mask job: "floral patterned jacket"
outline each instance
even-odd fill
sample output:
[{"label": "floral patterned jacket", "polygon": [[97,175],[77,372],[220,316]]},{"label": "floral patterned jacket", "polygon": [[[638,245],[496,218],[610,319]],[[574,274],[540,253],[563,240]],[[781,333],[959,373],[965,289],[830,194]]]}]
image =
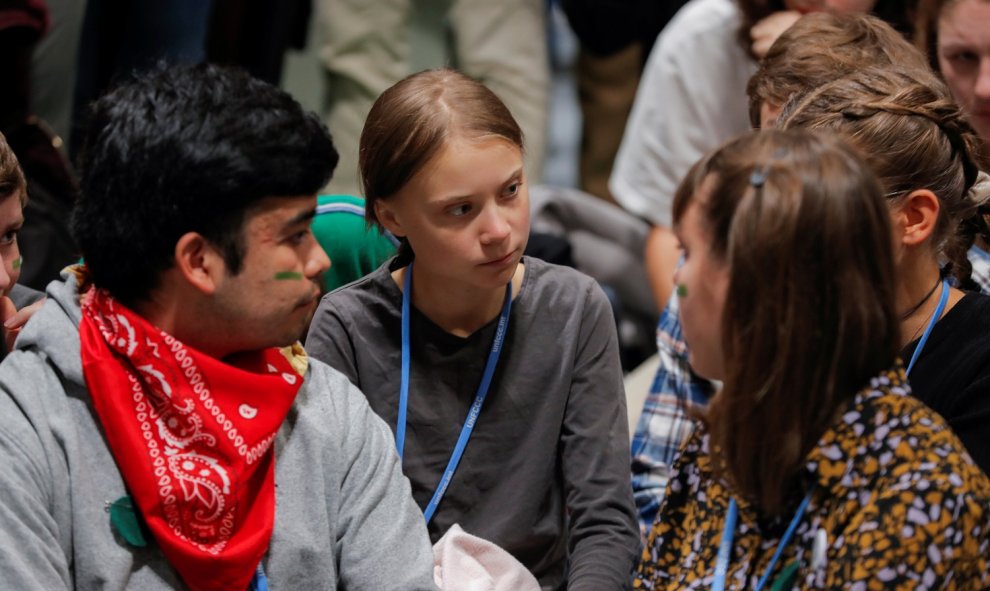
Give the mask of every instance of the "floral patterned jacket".
[{"label": "floral patterned jacket", "polygon": [[[837,424],[827,431],[807,458],[807,481],[813,490],[808,508],[775,567],[766,589],[944,589],[967,590],[990,589],[990,480],[974,463],[942,418],[911,396],[901,367],[874,378],[869,387],[858,393]],[[678,460],[659,517],[650,534],[634,584],[635,589],[708,589],[711,585],[730,496],[728,489],[713,474],[705,429],[696,429]],[[753,506],[738,499],[739,516],[726,579],[726,589],[753,589],[766,570],[791,517],[787,515],[776,523],[758,522]]]}]

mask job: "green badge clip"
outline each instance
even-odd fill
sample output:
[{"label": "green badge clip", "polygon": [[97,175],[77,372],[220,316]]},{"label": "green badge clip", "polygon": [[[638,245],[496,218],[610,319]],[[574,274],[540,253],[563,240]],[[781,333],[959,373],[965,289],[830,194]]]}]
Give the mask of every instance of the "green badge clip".
[{"label": "green badge clip", "polygon": [[783,568],[781,573],[772,585],[771,591],[785,591],[793,588],[799,566],[800,566],[798,561],[793,561]]},{"label": "green badge clip", "polygon": [[110,516],[111,526],[129,545],[136,547],[145,547],[149,544],[146,534],[147,528],[140,516],[130,496],[124,496],[111,503],[109,501],[106,508]]}]

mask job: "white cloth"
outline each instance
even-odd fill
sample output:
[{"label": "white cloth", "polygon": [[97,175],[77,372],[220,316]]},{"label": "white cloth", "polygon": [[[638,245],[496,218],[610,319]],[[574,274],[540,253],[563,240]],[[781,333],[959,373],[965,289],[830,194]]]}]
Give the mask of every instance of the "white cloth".
[{"label": "white cloth", "polygon": [[540,591],[540,587],[535,577],[517,560],[509,553],[493,543],[465,532],[458,524],[454,524],[433,547],[435,564],[434,571],[435,584],[443,591]]},{"label": "white cloth", "polygon": [[725,141],[749,129],[746,85],[758,66],[737,39],[742,16],[733,0],[691,0],[670,22],[660,34],[648,60],[608,186],[618,202],[631,213],[665,227],[671,227],[671,206],[674,193],[683,176],[699,158]]}]

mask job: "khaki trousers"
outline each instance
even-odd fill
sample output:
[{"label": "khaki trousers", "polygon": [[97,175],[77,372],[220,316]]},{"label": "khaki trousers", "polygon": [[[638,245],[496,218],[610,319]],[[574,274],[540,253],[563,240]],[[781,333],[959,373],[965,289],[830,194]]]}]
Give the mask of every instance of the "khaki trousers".
[{"label": "khaki trousers", "polygon": [[486,84],[504,101],[520,125],[526,138],[526,165],[531,184],[536,184],[541,176],[545,149],[549,87],[549,67],[543,0],[318,0],[316,7],[321,46],[320,57],[327,76],[327,91],[324,116],[340,155],[340,164],[327,188],[328,192],[360,195],[357,165],[358,146],[361,130],[372,103],[384,90],[405,76],[425,68],[450,65]]}]

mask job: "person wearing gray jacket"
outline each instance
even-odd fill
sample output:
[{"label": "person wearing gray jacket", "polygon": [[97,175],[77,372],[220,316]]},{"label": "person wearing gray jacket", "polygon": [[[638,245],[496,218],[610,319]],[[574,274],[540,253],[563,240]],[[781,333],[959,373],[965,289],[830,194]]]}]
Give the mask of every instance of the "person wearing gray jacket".
[{"label": "person wearing gray jacket", "polygon": [[85,262],[48,287],[48,300],[21,332],[15,348],[0,366],[0,571],[5,589],[232,590],[258,589],[435,590],[432,553],[423,516],[413,501],[387,426],[370,410],[364,396],[338,372],[306,356],[299,342],[319,297],[318,276],[330,263],[308,229],[316,206],[316,195],[337,162],[327,129],[282,91],[240,73],[209,66],[162,68],[122,86],[93,105],[93,127],[83,150],[82,195],[72,222]]}]

